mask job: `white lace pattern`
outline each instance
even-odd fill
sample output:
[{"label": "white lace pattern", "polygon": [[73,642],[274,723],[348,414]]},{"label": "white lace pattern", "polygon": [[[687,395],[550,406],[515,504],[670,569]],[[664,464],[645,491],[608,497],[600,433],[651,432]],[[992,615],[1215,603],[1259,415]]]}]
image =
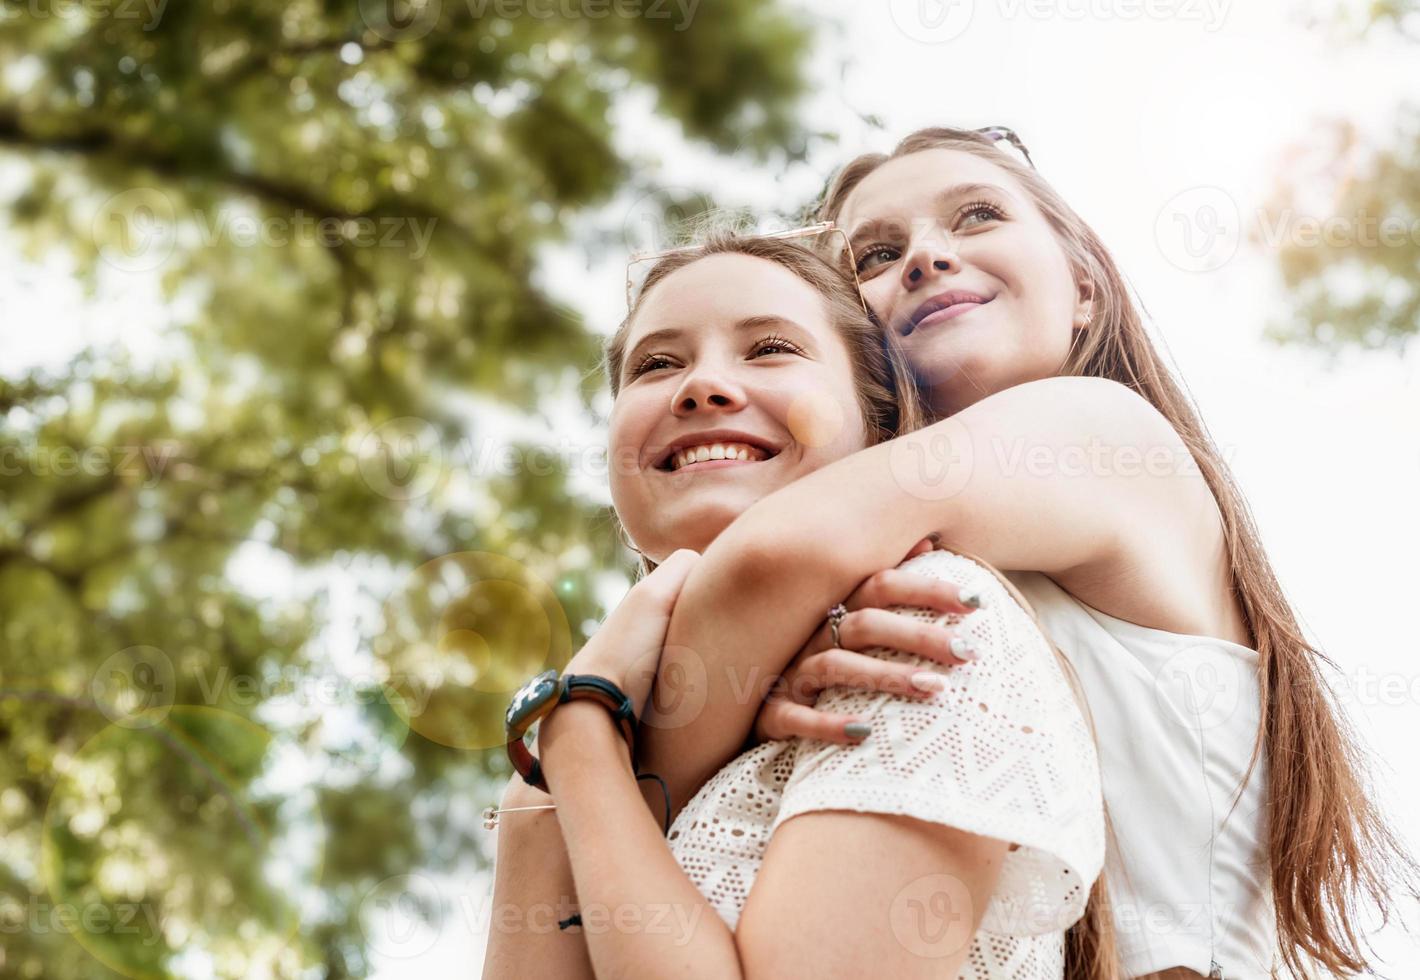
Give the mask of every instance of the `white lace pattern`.
[{"label": "white lace pattern", "polygon": [[[1063,934],[1081,915],[1104,858],[1103,808],[1097,754],[1077,698],[1058,659],[1029,614],[991,572],[967,558],[940,549],[911,559],[902,568],[981,590],[985,606],[957,623],[958,634],[973,639],[981,659],[952,669],[899,651],[873,650],[872,655],[937,671],[946,678],[946,690],[923,700],[833,687],[819,696],[819,709],[869,717],[872,732],[856,746],[804,739],[765,743],[739,756],[713,776],[678,815],[668,841],[682,868],[731,927],[735,927],[776,827],[798,814],[826,810],[905,815],[1014,843],[959,977],[974,980],[1058,980],[1063,974]],[[939,615],[928,609],[897,608],[898,613],[933,622]]]}]

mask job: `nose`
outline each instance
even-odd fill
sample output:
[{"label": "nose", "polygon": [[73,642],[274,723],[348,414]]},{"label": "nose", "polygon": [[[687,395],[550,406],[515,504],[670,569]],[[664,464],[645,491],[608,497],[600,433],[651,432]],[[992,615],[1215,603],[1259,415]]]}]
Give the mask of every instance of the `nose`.
[{"label": "nose", "polygon": [[933,234],[923,236],[911,247],[902,266],[901,283],[904,289],[910,291],[935,274],[957,272],[961,267],[961,261],[950,239]]},{"label": "nose", "polygon": [[746,400],[744,389],[732,377],[728,371],[712,365],[703,365],[689,371],[673,396],[672,414],[679,416],[714,410],[731,412],[745,408]]}]

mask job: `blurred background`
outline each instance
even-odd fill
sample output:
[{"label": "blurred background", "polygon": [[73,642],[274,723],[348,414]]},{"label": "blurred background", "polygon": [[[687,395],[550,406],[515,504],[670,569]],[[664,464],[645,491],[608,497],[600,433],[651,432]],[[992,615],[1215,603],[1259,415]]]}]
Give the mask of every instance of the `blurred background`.
[{"label": "blurred background", "polygon": [[[1015,127],[1042,170],[1113,248],[1250,498],[1272,556],[1372,757],[1389,813],[1418,846],[1420,673],[1412,612],[1420,586],[1420,354],[1420,6],[1413,0],[881,0],[875,4],[732,0],[7,0],[0,8],[0,864],[0,975],[10,978],[477,976],[491,919],[491,841],[479,817],[508,777],[499,723],[510,692],[531,673],[564,663],[629,584],[633,566],[609,519],[599,345],[623,314],[626,254],[666,244],[681,220],[726,208],[787,228],[845,159],[929,124]],[[1417,942],[1392,926],[1375,934],[1390,977],[1420,976]]]}]

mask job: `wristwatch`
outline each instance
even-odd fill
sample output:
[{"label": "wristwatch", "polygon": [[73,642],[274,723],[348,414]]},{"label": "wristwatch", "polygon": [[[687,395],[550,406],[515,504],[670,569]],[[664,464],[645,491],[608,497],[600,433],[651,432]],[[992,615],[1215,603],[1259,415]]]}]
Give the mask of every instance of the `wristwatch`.
[{"label": "wristwatch", "polygon": [[508,753],[513,766],[529,785],[547,792],[547,787],[540,761],[532,755],[524,741],[524,736],[533,723],[545,717],[559,704],[578,699],[591,699],[603,705],[617,721],[632,757],[634,768],[636,718],[631,700],[614,682],[596,675],[559,675],[556,669],[550,669],[530,679],[514,695],[504,718]]}]

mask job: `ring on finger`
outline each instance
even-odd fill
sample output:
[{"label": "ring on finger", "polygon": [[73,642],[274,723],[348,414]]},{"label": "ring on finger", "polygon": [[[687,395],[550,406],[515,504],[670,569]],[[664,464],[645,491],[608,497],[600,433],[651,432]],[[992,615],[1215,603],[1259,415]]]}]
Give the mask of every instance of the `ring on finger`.
[{"label": "ring on finger", "polygon": [[849,612],[844,604],[838,603],[828,610],[828,624],[833,646],[841,649],[840,627]]}]

